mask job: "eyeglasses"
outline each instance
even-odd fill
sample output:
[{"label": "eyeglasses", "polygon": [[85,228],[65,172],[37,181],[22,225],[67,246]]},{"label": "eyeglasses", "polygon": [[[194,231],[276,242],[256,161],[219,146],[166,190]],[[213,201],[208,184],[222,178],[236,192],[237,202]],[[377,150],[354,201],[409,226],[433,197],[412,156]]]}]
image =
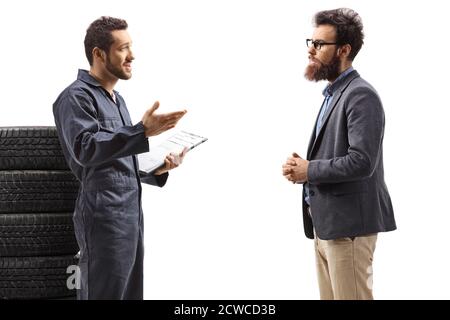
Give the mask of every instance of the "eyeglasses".
[{"label": "eyeglasses", "polygon": [[340,44],[335,42],[333,43],[329,42],[325,42],[321,40],[314,40],[314,41],[311,39],[306,39],[306,44],[309,49],[312,45],[316,50],[320,50],[322,46],[327,45],[337,45]]}]

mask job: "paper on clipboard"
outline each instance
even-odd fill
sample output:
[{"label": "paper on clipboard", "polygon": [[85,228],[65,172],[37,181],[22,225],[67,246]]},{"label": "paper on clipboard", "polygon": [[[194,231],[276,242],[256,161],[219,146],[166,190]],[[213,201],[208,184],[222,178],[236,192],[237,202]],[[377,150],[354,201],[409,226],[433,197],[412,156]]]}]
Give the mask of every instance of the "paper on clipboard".
[{"label": "paper on clipboard", "polygon": [[184,131],[180,131],[167,139],[160,144],[154,147],[151,147],[149,152],[138,155],[139,165],[139,169],[142,173],[147,174],[151,173],[164,164],[164,160],[167,155],[172,152],[175,153],[180,153],[186,147],[190,150],[202,143],[208,140],[207,138],[200,136]]}]

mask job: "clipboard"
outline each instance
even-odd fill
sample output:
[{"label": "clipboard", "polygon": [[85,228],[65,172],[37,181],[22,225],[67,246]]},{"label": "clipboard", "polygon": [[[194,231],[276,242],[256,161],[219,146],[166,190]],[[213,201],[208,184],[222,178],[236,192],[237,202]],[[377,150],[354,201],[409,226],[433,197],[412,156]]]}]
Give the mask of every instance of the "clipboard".
[{"label": "clipboard", "polygon": [[143,153],[138,155],[139,167],[140,173],[145,174],[150,174],[160,167],[164,165],[164,161],[167,155],[172,152],[175,153],[181,153],[184,148],[187,147],[189,151],[199,145],[208,140],[207,138],[185,131],[181,131],[173,135],[168,138],[160,144],[154,147],[151,147],[149,152]]}]

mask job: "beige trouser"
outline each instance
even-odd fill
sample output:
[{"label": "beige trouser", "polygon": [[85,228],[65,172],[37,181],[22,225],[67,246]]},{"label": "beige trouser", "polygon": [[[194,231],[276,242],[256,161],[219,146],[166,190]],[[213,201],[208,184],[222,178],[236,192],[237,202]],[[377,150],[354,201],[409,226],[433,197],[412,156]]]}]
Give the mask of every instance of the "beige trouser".
[{"label": "beige trouser", "polygon": [[316,263],[321,300],[369,300],[373,299],[372,290],[372,266],[373,256],[376,244],[377,234],[366,235],[353,238],[341,238],[333,240],[321,240],[316,235],[314,240],[315,244]]}]

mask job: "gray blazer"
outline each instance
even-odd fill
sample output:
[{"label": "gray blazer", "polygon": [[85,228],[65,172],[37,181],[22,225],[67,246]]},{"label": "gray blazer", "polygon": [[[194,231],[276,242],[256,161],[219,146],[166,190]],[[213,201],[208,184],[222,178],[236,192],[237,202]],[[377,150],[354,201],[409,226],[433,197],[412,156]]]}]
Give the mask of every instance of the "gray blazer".
[{"label": "gray blazer", "polygon": [[316,139],[315,125],[309,144],[307,158],[310,162],[308,170],[308,181],[310,192],[311,216],[308,211],[307,204],[303,198],[303,217],[305,233],[308,238],[314,238],[313,227],[320,239],[326,240],[396,230],[396,225],[391,200],[384,180],[383,157],[383,141],[385,118],[381,101],[375,89],[355,71],[351,71],[343,80],[341,84],[334,93],[333,99],[323,119],[322,125]]}]

